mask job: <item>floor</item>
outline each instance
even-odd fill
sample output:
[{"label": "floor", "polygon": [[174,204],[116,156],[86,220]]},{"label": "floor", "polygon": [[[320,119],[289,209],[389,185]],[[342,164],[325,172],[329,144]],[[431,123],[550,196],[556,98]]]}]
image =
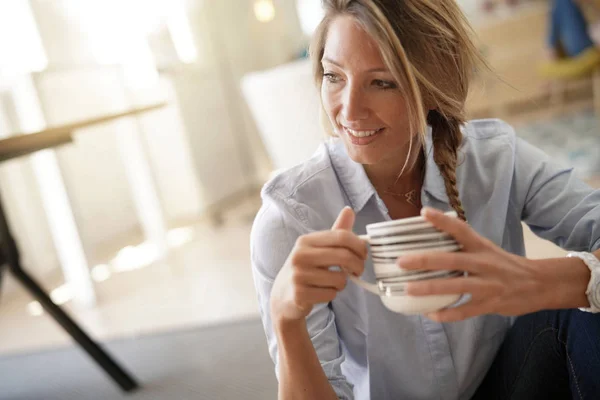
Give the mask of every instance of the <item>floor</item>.
[{"label": "floor", "polygon": [[264,400],[277,398],[277,382],[272,362],[269,356],[262,325],[258,319],[202,328],[180,330],[135,338],[103,342],[103,346],[127,369],[140,386],[138,390],[128,393],[121,391],[109,377],[81,350],[73,346],[28,354],[5,357],[0,357],[0,399],[7,400],[237,400]]},{"label": "floor", "polygon": [[[92,309],[78,309],[67,301],[63,307],[94,337],[101,340],[115,338],[134,337],[141,334],[160,332],[255,318],[258,307],[249,260],[250,256],[248,243],[251,226],[251,219],[259,203],[255,200],[227,216],[222,227],[215,228],[206,223],[199,223],[186,231],[190,241],[175,248],[167,260],[152,263],[147,266],[115,273],[119,263],[118,257],[110,266],[112,274],[93,273],[97,279],[96,286],[98,305]],[[71,340],[54,321],[23,291],[20,290],[8,299],[0,299],[0,319],[3,329],[0,329],[0,354],[20,352],[65,345]],[[60,291],[54,293],[60,302],[62,297]]]},{"label": "floor", "polygon": [[550,118],[540,115],[533,122],[530,115],[530,122],[510,120],[519,137],[541,149],[552,158],[554,162],[567,166],[573,167],[580,178],[589,178],[597,175],[600,170],[600,142],[599,138],[600,128],[600,120],[592,109],[586,109],[581,111],[568,113]]},{"label": "floor", "polygon": [[[193,226],[186,231],[185,240],[180,240],[167,260],[129,270],[123,269],[117,273],[119,257],[110,266],[111,270],[94,271],[99,305],[92,309],[76,309],[68,300],[64,306],[88,332],[98,339],[125,338],[140,335],[249,319],[258,317],[257,302],[252,279],[248,241],[252,218],[259,205],[257,198],[228,215],[220,228],[213,228],[206,223]],[[2,299],[0,310],[0,354],[26,352],[38,349],[68,345],[70,339],[39,306],[25,292],[21,291],[7,299]],[[553,245],[534,236],[530,231],[526,230],[526,240],[528,255],[532,258],[562,257],[566,253]],[[590,181],[595,187],[600,187],[600,178]],[[63,301],[60,291],[55,293],[57,301]],[[134,250],[130,249],[121,253],[121,257]]]}]

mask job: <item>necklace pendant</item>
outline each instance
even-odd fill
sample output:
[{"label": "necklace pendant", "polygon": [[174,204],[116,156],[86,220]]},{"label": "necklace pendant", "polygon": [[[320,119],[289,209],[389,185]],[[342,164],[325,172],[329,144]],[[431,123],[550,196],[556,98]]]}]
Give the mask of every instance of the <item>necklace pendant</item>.
[{"label": "necklace pendant", "polygon": [[418,207],[418,196],[417,191],[414,189],[406,193],[396,193],[389,190],[386,190],[384,193],[399,199],[401,199],[405,201],[409,204],[415,207]]},{"label": "necklace pendant", "polygon": [[412,189],[414,190],[412,190],[405,194],[405,198],[408,203],[416,207],[417,207],[417,200],[418,202],[416,190]]}]

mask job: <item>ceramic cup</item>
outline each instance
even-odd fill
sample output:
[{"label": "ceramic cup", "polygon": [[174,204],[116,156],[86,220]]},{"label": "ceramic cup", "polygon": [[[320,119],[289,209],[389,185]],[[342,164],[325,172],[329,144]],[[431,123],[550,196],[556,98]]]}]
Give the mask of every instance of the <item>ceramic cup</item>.
[{"label": "ceramic cup", "polygon": [[[405,255],[438,252],[451,252],[460,250],[460,245],[447,233],[439,231],[422,217],[414,217],[403,219],[367,225],[367,234],[360,237],[367,241],[370,247],[370,253],[377,283],[370,283],[350,275],[351,280],[364,289],[381,297],[383,304],[392,311],[405,314],[420,314],[432,312],[451,305],[460,299],[461,295],[408,296],[405,292],[405,286],[409,282],[431,279],[447,279],[462,276],[462,272],[456,271],[448,271],[404,270],[396,264],[397,258]],[[449,212],[445,214],[454,218],[458,215],[454,212]]]}]

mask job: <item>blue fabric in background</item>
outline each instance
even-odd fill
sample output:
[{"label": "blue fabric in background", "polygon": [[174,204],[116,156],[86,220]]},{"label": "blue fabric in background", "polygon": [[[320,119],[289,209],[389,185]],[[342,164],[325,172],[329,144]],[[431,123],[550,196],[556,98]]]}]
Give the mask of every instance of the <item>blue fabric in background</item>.
[{"label": "blue fabric in background", "polygon": [[553,0],[550,18],[548,43],[551,48],[561,48],[567,57],[575,57],[587,49],[594,46],[594,44],[588,33],[586,20],[581,10],[574,0]]}]

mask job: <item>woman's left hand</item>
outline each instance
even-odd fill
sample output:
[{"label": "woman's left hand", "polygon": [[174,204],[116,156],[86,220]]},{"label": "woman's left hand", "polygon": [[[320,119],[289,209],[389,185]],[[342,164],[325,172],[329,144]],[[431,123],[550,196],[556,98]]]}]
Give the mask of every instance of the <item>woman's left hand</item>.
[{"label": "woman's left hand", "polygon": [[407,294],[414,296],[470,293],[471,297],[469,302],[455,307],[428,314],[429,318],[439,322],[457,321],[484,314],[500,314],[510,316],[525,314],[543,309],[546,305],[543,299],[547,297],[547,286],[535,263],[526,258],[509,253],[478,234],[465,222],[456,218],[449,217],[434,209],[428,208],[421,214],[439,230],[449,233],[463,247],[462,251],[450,253],[434,253],[400,257],[397,262],[403,269],[448,270],[460,270],[468,272],[468,276],[458,278],[429,280],[407,284]]}]

